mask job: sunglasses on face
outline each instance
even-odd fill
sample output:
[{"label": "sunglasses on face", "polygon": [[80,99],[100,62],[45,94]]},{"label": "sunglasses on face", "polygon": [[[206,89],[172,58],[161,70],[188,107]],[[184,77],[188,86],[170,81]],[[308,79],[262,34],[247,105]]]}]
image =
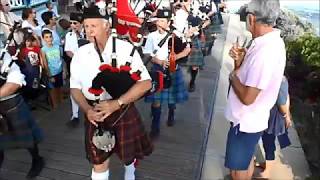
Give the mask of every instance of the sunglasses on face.
[{"label": "sunglasses on face", "polygon": [[70,22],[70,24],[77,25],[79,23],[77,22]]},{"label": "sunglasses on face", "polygon": [[183,2],[188,2],[188,0],[180,0],[181,4]]},{"label": "sunglasses on face", "polygon": [[249,14],[254,15],[256,15],[252,12],[246,11],[244,11],[240,13],[240,21],[245,22],[246,22],[246,19]]}]

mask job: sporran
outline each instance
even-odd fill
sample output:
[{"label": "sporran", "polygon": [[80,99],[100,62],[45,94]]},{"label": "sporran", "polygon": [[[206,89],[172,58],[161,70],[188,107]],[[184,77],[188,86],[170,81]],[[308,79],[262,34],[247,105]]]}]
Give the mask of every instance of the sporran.
[{"label": "sporran", "polygon": [[92,138],[92,141],[96,148],[102,150],[106,152],[111,152],[115,146],[116,142],[116,135],[114,131],[112,129],[123,116],[128,110],[130,106],[130,103],[129,106],[128,104],[120,115],[115,121],[112,125],[110,129],[103,129],[105,128],[101,125],[98,125],[97,129],[96,129]]}]

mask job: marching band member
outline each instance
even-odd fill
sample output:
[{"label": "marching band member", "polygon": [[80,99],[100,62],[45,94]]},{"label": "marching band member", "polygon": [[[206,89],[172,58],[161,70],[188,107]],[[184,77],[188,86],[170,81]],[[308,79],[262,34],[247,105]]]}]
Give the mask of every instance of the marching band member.
[{"label": "marching band member", "polygon": [[209,25],[205,28],[203,30],[205,37],[205,42],[203,46],[204,47],[203,52],[204,56],[211,54],[211,50],[213,46],[215,39],[216,34],[215,33],[215,29],[213,23],[214,17],[217,11],[215,4],[209,0],[202,0],[200,4],[199,11],[202,14],[202,18],[204,16],[209,19],[211,20]]},{"label": "marching band member", "polygon": [[[84,38],[84,34],[82,30],[82,24],[83,18],[81,13],[70,13],[70,22],[72,31],[68,32],[65,37],[65,43],[64,50],[70,61],[66,61],[67,67],[69,73],[70,75],[70,64],[74,54],[78,49],[79,45],[78,41]],[[74,127],[78,125],[80,121],[79,118],[79,106],[75,101],[72,96],[70,96],[72,108],[72,115],[71,119],[67,124],[72,127]]]},{"label": "marching band member", "polygon": [[[160,127],[161,105],[163,103],[168,103],[169,112],[168,116],[167,125],[172,127],[174,124],[174,112],[176,107],[176,103],[182,103],[188,99],[188,94],[186,89],[184,86],[184,81],[182,72],[179,66],[174,73],[170,73],[171,77],[171,87],[146,97],[144,101],[152,103],[151,108],[153,118],[152,121],[150,136],[153,139],[158,137],[160,132]],[[157,11],[156,19],[157,31],[150,33],[148,36],[144,50],[144,53],[152,55],[155,49],[159,48],[158,43],[167,35],[166,29],[170,26],[171,11],[166,9],[161,10]],[[153,64],[152,71],[163,71],[168,68],[169,64],[168,57],[169,59],[168,46],[168,39],[167,42],[160,48],[152,59]],[[190,47],[186,47],[183,51],[176,55],[176,60],[184,57],[188,55],[190,51]]]},{"label": "marching band member", "polygon": [[[43,138],[42,130],[38,126],[33,117],[28,107],[19,93],[19,89],[25,84],[24,75],[20,71],[19,67],[14,63],[10,66],[11,58],[6,52],[3,59],[4,60],[0,59],[0,126],[0,168],[2,164],[4,159],[4,150],[11,149],[15,149],[26,148],[29,152],[32,157],[32,165],[27,175],[27,178],[33,178],[39,175],[44,166],[44,160],[39,154],[38,144]],[[9,66],[10,68],[6,74],[6,70]],[[0,51],[0,55],[4,52]]]},{"label": "marching band member", "polygon": [[[191,10],[191,6],[192,0],[184,0],[178,4],[181,8],[176,11],[175,24],[176,29],[177,27],[177,31],[182,32],[184,33],[186,37],[190,37],[191,39],[191,43],[192,47],[191,52],[188,58],[186,65],[190,66],[191,78],[189,85],[189,92],[194,92],[195,90],[195,83],[196,77],[198,73],[199,67],[203,66],[204,64],[204,59],[201,48],[201,44],[200,39],[198,35],[200,30],[197,26],[201,23],[201,19],[192,14]],[[206,27],[209,23],[209,21],[206,21],[206,22],[202,24],[202,28]]]},{"label": "marching band member", "polygon": [[[91,176],[92,180],[109,180],[109,159],[114,151],[125,166],[125,180],[135,180],[135,173],[134,161],[152,153],[153,147],[149,138],[144,129],[140,115],[133,103],[142,96],[151,88],[150,76],[137,52],[134,53],[131,65],[132,70],[141,69],[141,79],[137,81],[127,92],[123,94],[117,99],[112,99],[109,93],[105,91],[99,96],[100,100],[97,104],[92,103],[97,99],[95,95],[90,93],[89,89],[92,85],[95,78],[99,72],[99,67],[103,60],[103,65],[110,65],[114,55],[118,65],[124,65],[128,59],[129,55],[134,47],[129,43],[110,36],[110,24],[107,18],[106,10],[95,6],[84,9],[84,26],[87,38],[92,42],[79,48],[75,53],[71,62],[71,71],[70,86],[72,96],[86,115],[85,128],[85,145],[88,161],[93,164],[93,168]],[[111,128],[116,134],[116,140],[115,145],[111,152],[108,152],[98,149],[93,142],[93,138],[96,127],[101,125],[106,126],[113,122],[108,122],[108,118],[121,111],[123,106],[129,107],[125,113],[117,119],[118,123]],[[118,53],[113,54],[114,47]]]}]

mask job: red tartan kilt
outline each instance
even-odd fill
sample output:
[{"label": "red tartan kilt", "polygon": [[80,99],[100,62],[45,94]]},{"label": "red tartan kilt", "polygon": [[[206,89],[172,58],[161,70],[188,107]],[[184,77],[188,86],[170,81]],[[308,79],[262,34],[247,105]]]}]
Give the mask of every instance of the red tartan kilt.
[{"label": "red tartan kilt", "polygon": [[[93,164],[101,164],[105,161],[115,152],[123,163],[127,165],[132,163],[136,159],[143,159],[143,157],[152,153],[153,149],[153,145],[149,137],[146,132],[139,113],[135,106],[132,103],[128,110],[112,129],[115,131],[116,137],[116,144],[114,148],[111,152],[107,152],[97,149],[93,143],[92,138],[96,129],[97,128],[87,120],[85,122],[85,145],[87,157],[89,161]],[[106,129],[110,129],[110,127],[113,123],[119,117],[121,113],[120,111],[116,111],[105,120],[103,124]]]}]

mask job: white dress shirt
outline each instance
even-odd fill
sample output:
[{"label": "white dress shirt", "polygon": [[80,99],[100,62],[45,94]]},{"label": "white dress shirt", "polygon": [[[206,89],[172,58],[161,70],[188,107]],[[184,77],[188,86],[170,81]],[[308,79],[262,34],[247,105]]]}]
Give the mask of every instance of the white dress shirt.
[{"label": "white dress shirt", "polygon": [[72,31],[70,32],[68,32],[65,37],[65,42],[64,51],[69,51],[73,53],[73,54],[79,49],[78,40],[80,38],[78,38],[76,33]]},{"label": "white dress shirt", "polygon": [[[95,100],[95,96],[87,91],[92,85],[92,81],[100,71],[99,72],[99,68],[101,64],[99,56],[95,48],[93,43],[89,43],[79,48],[79,50],[75,52],[71,62],[71,67],[70,88],[80,89],[85,97],[90,100]],[[117,67],[124,65],[127,61],[131,62],[131,72],[141,71],[141,77],[140,81],[151,79],[151,78],[147,70],[142,61],[140,56],[136,50],[132,58],[130,58],[130,53],[132,50],[133,46],[129,43],[125,41],[117,39],[116,41],[117,63]],[[101,54],[106,64],[111,64],[112,44],[112,37],[109,37],[105,47]],[[106,92],[100,95],[101,100],[111,99],[111,96]]]},{"label": "white dress shirt", "polygon": [[159,42],[167,35],[167,32],[162,33],[161,35],[158,30],[153,32],[148,35],[146,43],[143,50],[144,54],[149,54],[153,56],[153,51],[157,49],[158,50],[156,54],[155,55],[156,58],[160,60],[167,60],[169,55],[168,49],[168,45],[169,37],[161,48],[158,47]]}]

